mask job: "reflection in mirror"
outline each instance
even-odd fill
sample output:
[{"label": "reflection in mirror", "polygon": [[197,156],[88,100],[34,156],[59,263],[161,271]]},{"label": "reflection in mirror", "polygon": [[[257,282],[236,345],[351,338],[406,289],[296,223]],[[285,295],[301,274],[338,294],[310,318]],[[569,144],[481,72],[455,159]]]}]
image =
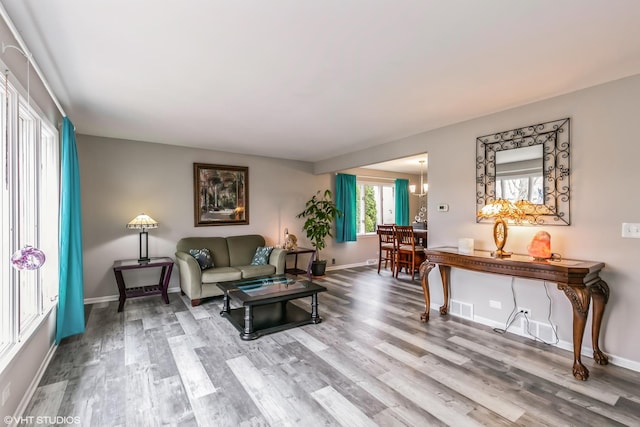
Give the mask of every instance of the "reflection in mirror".
[{"label": "reflection in mirror", "polygon": [[525,200],[537,205],[544,204],[543,166],[542,157],[542,144],[532,146],[500,151],[496,153],[496,198],[501,199],[506,199],[514,203],[520,200]]},{"label": "reflection in mirror", "polygon": [[477,154],[476,161],[476,203],[478,212],[487,204],[497,199],[504,198],[516,202],[526,213],[526,222],[533,224],[558,225],[570,225],[570,187],[569,182],[570,118],[559,120],[478,137],[476,141]]}]

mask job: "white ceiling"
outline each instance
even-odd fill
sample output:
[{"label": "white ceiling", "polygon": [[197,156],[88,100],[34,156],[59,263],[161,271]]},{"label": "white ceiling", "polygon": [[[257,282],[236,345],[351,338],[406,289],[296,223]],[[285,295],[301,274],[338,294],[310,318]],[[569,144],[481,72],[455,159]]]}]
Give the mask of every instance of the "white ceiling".
[{"label": "white ceiling", "polygon": [[164,0],[120,0],[98,1],[74,0],[1,0],[79,133],[180,145],[281,158],[312,161],[323,160],[443,126],[605,82],[640,73],[640,0],[285,0],[192,0],[179,2]]},{"label": "white ceiling", "polygon": [[427,173],[428,167],[428,153],[421,153],[421,154],[388,161],[365,166],[363,168],[385,171],[392,172],[397,172],[411,174],[423,174]]}]

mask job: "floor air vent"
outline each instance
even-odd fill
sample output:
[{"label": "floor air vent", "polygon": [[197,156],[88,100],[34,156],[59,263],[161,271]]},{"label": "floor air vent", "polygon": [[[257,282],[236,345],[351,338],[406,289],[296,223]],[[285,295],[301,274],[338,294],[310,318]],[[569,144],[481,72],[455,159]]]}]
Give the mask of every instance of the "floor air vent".
[{"label": "floor air vent", "polygon": [[473,305],[451,299],[449,307],[449,314],[466,319],[473,320]]}]

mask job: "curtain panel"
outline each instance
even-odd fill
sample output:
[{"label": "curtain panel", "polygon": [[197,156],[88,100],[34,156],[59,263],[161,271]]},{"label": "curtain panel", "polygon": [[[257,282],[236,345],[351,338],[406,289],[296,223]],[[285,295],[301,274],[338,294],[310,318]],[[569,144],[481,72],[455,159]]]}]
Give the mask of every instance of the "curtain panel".
[{"label": "curtain panel", "polygon": [[59,294],[56,335],[56,343],[60,342],[63,338],[85,332],[84,310],[83,255],[82,240],[82,229],[80,181],[76,141],[73,124],[66,116],[63,120],[62,133],[61,166],[60,226],[59,279]]},{"label": "curtain panel", "polygon": [[409,180],[405,179],[396,179],[395,182],[395,221],[397,225],[409,225]]},{"label": "curtain panel", "polygon": [[357,216],[356,193],[356,176],[347,174],[336,174],[336,207],[343,213],[336,221],[336,242],[356,241],[357,237]]}]

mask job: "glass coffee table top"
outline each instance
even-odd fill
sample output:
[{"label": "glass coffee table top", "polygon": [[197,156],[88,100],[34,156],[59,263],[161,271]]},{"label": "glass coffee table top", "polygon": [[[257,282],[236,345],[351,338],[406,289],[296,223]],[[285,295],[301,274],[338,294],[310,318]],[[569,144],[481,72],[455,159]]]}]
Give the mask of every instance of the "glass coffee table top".
[{"label": "glass coffee table top", "polygon": [[246,303],[256,302],[267,298],[278,297],[303,293],[309,293],[325,291],[326,288],[307,280],[296,278],[296,276],[283,274],[272,276],[247,279],[218,283],[218,287],[222,290],[229,293],[231,297]]}]

